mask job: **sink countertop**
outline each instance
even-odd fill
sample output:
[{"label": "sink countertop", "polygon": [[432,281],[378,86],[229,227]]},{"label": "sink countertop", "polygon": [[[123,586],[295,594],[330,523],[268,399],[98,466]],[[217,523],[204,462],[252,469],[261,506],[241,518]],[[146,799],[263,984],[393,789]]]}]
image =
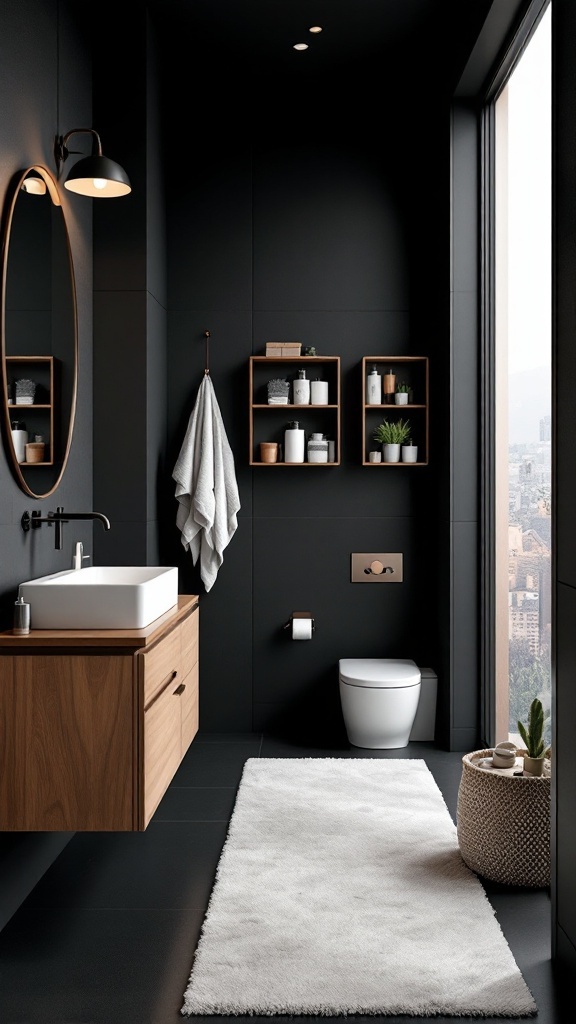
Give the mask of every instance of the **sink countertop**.
[{"label": "sink countertop", "polygon": [[177,606],[170,609],[145,627],[138,629],[61,629],[31,629],[28,635],[14,635],[11,629],[0,632],[0,648],[5,650],[22,648],[71,647],[128,647],[135,648],[147,646],[156,639],[155,634],[164,631],[167,624],[174,620],[174,624],[182,619],[199,605],[199,595],[179,595]]}]

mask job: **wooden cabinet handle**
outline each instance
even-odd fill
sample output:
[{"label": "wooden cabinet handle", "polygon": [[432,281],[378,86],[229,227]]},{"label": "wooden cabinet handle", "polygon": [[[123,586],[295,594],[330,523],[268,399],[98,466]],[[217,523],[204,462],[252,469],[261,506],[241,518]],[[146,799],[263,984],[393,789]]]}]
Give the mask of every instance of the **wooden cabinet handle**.
[{"label": "wooden cabinet handle", "polygon": [[174,695],[181,695],[184,691],[186,687],[184,683],[181,683],[176,689],[173,694]]}]

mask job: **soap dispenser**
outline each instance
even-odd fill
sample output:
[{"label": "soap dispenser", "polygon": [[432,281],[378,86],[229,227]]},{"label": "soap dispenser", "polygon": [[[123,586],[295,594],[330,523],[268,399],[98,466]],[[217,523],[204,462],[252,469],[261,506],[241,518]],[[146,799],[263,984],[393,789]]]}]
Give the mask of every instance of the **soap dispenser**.
[{"label": "soap dispenser", "polygon": [[299,427],[299,421],[293,421],[289,423],[284,436],[284,461],[287,463],[304,463],[305,447],[305,431]]},{"label": "soap dispenser", "polygon": [[298,372],[298,378],[293,383],[293,392],[294,404],[310,404],[310,381],[306,376],[306,370],[301,368]]},{"label": "soap dispenser", "polygon": [[367,380],[367,404],[378,405],[382,404],[382,379],[380,374],[378,373],[377,366],[374,364],[371,371],[368,375]]},{"label": "soap dispenser", "polygon": [[18,463],[25,463],[26,453],[25,445],[28,443],[28,433],[26,429],[26,424],[22,421],[15,420],[11,422],[11,434],[15,456]]},{"label": "soap dispenser", "polygon": [[30,632],[30,604],[24,601],[23,596],[19,596],[14,606],[13,635],[28,635]]}]

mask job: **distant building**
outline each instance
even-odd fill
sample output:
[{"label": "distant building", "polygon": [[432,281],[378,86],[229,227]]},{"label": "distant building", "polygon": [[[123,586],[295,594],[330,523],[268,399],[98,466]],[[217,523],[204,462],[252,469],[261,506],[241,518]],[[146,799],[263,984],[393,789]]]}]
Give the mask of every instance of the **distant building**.
[{"label": "distant building", "polygon": [[531,653],[534,657],[538,657],[540,652],[540,628],[539,599],[537,591],[529,591],[517,590],[509,593],[509,640],[520,640],[527,642]]},{"label": "distant building", "polygon": [[540,442],[551,442],[551,417],[548,415],[540,419],[539,426],[539,438]]},{"label": "distant building", "polygon": [[[509,524],[508,576],[509,594],[509,640],[521,640],[527,642],[534,657],[538,657],[548,642],[549,627],[551,620],[551,566],[549,542],[535,529],[524,530],[517,524]],[[549,517],[540,516],[539,519],[549,523]]]}]

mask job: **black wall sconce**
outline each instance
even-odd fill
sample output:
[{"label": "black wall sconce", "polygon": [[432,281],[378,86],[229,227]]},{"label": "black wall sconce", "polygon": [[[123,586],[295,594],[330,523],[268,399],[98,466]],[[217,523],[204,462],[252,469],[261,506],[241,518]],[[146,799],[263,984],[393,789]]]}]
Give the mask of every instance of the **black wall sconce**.
[{"label": "black wall sconce", "polygon": [[105,198],[122,196],[130,193],[132,189],[127,173],[119,164],[103,155],[100,137],[96,131],[90,128],[71,129],[63,136],[57,136],[55,142],[55,156],[59,175],[64,163],[70,154],[80,152],[69,150],[68,141],[73,134],[86,133],[92,135],[92,154],[76,162],[67,175],[64,185],[70,191],[93,198]]}]

